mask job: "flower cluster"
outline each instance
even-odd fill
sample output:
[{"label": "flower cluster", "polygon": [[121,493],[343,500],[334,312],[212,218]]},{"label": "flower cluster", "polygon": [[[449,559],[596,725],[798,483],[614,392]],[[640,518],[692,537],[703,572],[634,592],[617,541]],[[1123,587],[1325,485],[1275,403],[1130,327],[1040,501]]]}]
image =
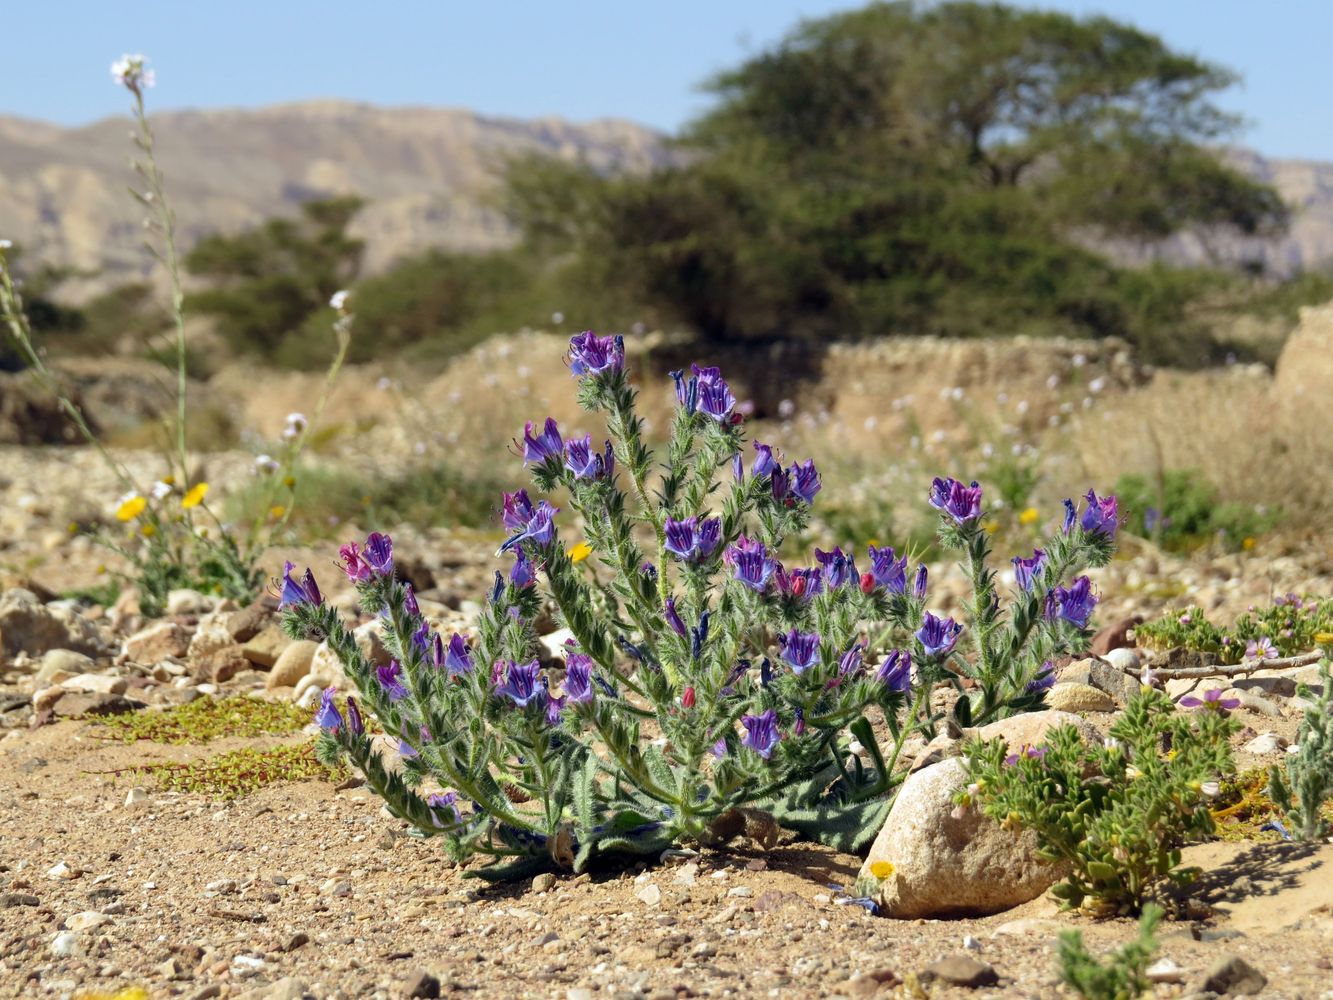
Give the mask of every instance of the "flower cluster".
[{"label": "flower cluster", "polygon": [[[382,620],[389,662],[368,664],[336,610],[324,604],[312,575],[287,568],[281,594],[290,633],[324,635],[383,729],[400,739],[404,776],[388,771],[365,734],[342,720],[333,701],[320,707],[322,754],[349,757],[393,811],[427,834],[442,834],[454,855],[512,855],[521,863],[581,867],[598,853],[655,853],[676,842],[716,843],[736,834],[739,807],[762,807],[780,821],[849,846],[872,833],[898,780],[897,753],[913,733],[933,734],[942,717],[932,694],[943,684],[956,689],[961,719],[978,722],[1041,705],[1051,658],[1076,647],[1093,606],[1085,581],[1061,586],[1070,571],[1108,557],[1113,527],[1081,522],[1050,541],[1008,632],[992,617],[960,620],[928,609],[928,572],[891,548],[871,546],[861,572],[854,550],[818,550],[804,567],[779,559],[785,540],[805,527],[822,484],[814,459],[787,463],[772,444],[745,441],[737,396],[718,368],[697,366],[672,374],[678,404],[670,439],[659,465],[644,442],[620,339],[586,332],[572,338],[567,361],[584,408],[604,415],[610,439],[597,451],[590,436],[570,438],[553,418],[528,423],[514,445],[535,486],[504,494],[500,513],[513,568],[497,575],[473,632],[441,636],[422,615],[410,587],[395,575],[392,542],[378,533],[342,548],[342,564],[366,611]],[[984,546],[980,488],[940,480],[929,495],[948,523],[945,542]],[[537,643],[533,625],[545,595],[573,636],[554,658]],[[872,713],[888,720],[892,753],[882,754],[869,723]],[[559,489],[563,511],[543,497]]]}]

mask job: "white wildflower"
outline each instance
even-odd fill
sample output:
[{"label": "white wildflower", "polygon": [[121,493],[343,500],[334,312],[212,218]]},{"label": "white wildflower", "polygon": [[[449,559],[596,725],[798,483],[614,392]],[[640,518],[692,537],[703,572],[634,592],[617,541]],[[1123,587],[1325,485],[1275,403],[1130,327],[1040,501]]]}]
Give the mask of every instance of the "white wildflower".
[{"label": "white wildflower", "polygon": [[147,58],[141,54],[126,54],[111,64],[111,74],[116,82],[135,92],[153,87],[156,83],[154,70],[146,68]]},{"label": "white wildflower", "polygon": [[173,488],[171,484],[160,480],[155,482],[151,488],[151,496],[155,499],[159,500],[164,498],[170,494]]},{"label": "white wildflower", "polygon": [[349,295],[348,290],[337,290],[331,297],[329,301],[329,306],[340,312],[344,312]]}]

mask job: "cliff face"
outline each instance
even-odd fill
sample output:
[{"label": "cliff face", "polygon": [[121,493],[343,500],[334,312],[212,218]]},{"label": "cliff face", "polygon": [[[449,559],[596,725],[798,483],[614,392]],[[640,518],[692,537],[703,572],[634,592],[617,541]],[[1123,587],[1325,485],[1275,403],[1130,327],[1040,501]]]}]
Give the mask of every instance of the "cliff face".
[{"label": "cliff face", "polygon": [[[486,206],[483,198],[505,156],[537,150],[607,169],[643,169],[663,159],[661,134],[626,121],[604,120],[579,125],[556,119],[518,120],[486,117],[459,109],[385,108],[341,102],[313,102],[247,110],[165,112],[152,118],[163,168],[186,246],[208,232],[236,230],[293,210],[302,200],[353,192],[371,200],[354,227],[368,241],[367,268],[379,271],[395,258],[434,245],[481,250],[502,245],[513,237],[504,219]],[[59,265],[106,272],[98,283],[112,284],[150,272],[153,263],[141,247],[140,210],[124,189],[133,181],[128,119],[111,119],[69,130],[44,123],[0,116],[0,233],[22,244],[31,257]]]}]

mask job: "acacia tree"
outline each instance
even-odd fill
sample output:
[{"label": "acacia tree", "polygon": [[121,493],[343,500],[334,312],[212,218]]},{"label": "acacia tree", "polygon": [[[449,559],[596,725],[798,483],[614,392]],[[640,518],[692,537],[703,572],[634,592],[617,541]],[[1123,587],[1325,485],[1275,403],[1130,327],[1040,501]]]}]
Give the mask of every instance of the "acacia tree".
[{"label": "acacia tree", "polygon": [[[1221,67],[1173,52],[1157,37],[1111,20],[969,2],[923,5],[900,1],[803,23],[778,44],[706,83],[716,105],[683,132],[677,162],[645,176],[602,178],[581,167],[527,161],[511,168],[507,207],[529,238],[574,254],[591,279],[631,289],[639,297],[712,337],[903,332],[982,333],[1037,328],[1133,336],[1145,276],[1128,274],[1073,242],[1072,233],[1152,240],[1191,226],[1229,226],[1250,234],[1283,226],[1286,214],[1277,193],[1230,168],[1214,151],[1238,124],[1211,100],[1236,78]],[[1172,284],[1167,303],[1175,308],[1185,301]]]}]

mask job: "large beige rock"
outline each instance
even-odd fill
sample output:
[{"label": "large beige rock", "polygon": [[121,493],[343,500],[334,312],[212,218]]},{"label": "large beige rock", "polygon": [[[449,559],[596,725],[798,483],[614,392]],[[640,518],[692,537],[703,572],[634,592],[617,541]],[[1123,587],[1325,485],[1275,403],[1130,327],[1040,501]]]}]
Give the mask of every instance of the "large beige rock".
[{"label": "large beige rock", "polygon": [[1017,749],[1026,746],[1037,746],[1046,742],[1050,732],[1059,726],[1070,725],[1076,728],[1085,742],[1095,743],[1100,741],[1100,735],[1095,726],[1080,717],[1069,712],[1054,710],[1025,713],[995,722],[971,731],[971,734],[984,741],[1003,739],[1012,748]]},{"label": "large beige rock", "polygon": [[1116,709],[1116,701],[1105,692],[1088,684],[1073,682],[1058,682],[1047,693],[1046,702],[1053,709],[1064,712],[1110,712]]},{"label": "large beige rock", "polygon": [[963,761],[953,757],[912,774],[904,784],[860,872],[858,886],[869,888],[883,915],[898,918],[928,918],[980,916],[1001,912],[1039,896],[1062,876],[1060,868],[1036,859],[1037,836],[1030,830],[1017,834],[1005,830],[974,808],[956,809],[952,797],[966,782]]},{"label": "large beige rock", "polygon": [[[233,637],[231,627],[232,612],[214,611],[203,616],[190,640],[187,652],[187,662],[194,677],[223,683],[251,665],[243,655],[241,646]],[[193,591],[182,591],[187,594]]]},{"label": "large beige rock", "polygon": [[38,659],[50,650],[63,649],[94,656],[102,651],[103,643],[94,625],[68,606],[43,604],[35,594],[26,589],[14,588],[0,595],[0,654],[11,658],[21,652]]},{"label": "large beige rock", "polygon": [[1333,415],[1333,302],[1319,306],[1300,309],[1300,321],[1285,343],[1276,365],[1274,386],[1280,400],[1298,403],[1308,417]]},{"label": "large beige rock", "polygon": [[289,644],[275,662],[266,679],[265,686],[270,690],[280,687],[295,687],[298,682],[310,673],[313,659],[320,644],[307,640],[298,640]]},{"label": "large beige rock", "polygon": [[124,641],[123,656],[126,661],[147,665],[152,665],[168,658],[180,658],[185,656],[189,647],[189,635],[183,627],[174,622],[160,621],[147,626],[130,636]]}]

